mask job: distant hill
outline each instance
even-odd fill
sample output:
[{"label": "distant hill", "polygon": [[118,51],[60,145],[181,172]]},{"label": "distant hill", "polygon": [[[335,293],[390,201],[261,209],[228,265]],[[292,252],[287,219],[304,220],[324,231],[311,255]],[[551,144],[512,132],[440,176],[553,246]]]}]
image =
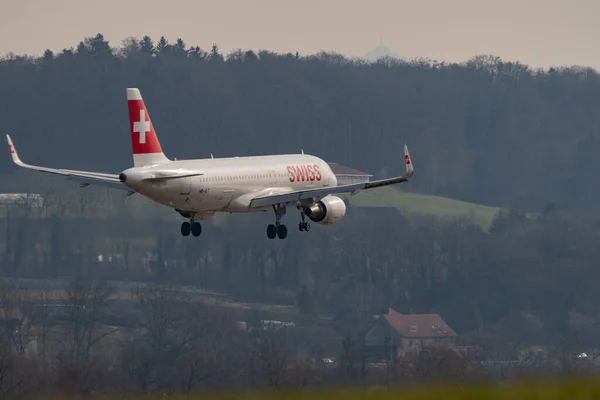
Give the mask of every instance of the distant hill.
[{"label": "distant hill", "polygon": [[[141,88],[166,155],[188,160],[204,155],[241,156],[305,151],[327,160],[352,160],[355,168],[376,173],[398,169],[398,150],[407,142],[416,161],[418,174],[411,182],[410,191],[535,212],[554,202],[569,211],[600,213],[600,185],[596,184],[600,163],[600,137],[598,111],[600,103],[600,73],[583,67],[555,67],[546,71],[483,54],[459,64],[428,61],[380,65],[348,59],[337,53],[295,55],[249,50],[225,55],[215,46],[210,52],[163,38],[116,48],[99,34],[56,54],[50,51],[37,58],[6,56],[0,60],[0,118],[3,132],[12,133],[25,161],[42,165],[93,171],[121,171],[131,165],[131,148],[127,131],[127,110],[123,104],[124,88],[131,84]],[[366,55],[368,59],[400,55],[376,41]],[[9,156],[0,157],[0,175],[16,170]],[[20,189],[3,187],[2,192],[21,193]],[[32,108],[41,113],[32,118]],[[48,176],[34,178],[43,183]],[[23,191],[39,191],[36,186]]]},{"label": "distant hill", "polygon": [[398,59],[404,59],[400,55],[384,45],[380,45],[367,52],[364,56],[364,58],[370,61],[376,61],[379,59],[387,56]]}]

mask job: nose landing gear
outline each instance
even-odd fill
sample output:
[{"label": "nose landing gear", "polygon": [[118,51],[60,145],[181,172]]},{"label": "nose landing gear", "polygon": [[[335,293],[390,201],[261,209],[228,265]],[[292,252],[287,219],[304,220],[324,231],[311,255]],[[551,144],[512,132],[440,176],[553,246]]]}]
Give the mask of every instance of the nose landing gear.
[{"label": "nose landing gear", "polygon": [[310,229],[310,225],[309,223],[305,221],[305,216],[304,212],[302,208],[300,208],[301,220],[301,222],[299,222],[299,231],[303,231],[308,232]]}]

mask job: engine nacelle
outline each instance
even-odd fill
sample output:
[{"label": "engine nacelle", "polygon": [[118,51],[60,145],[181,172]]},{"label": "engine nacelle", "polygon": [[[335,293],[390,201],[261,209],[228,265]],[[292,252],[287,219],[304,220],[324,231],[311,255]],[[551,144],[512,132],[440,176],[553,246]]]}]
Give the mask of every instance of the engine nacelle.
[{"label": "engine nacelle", "polygon": [[314,222],[325,225],[330,225],[340,221],[345,216],[346,210],[346,205],[341,198],[334,196],[328,195],[318,202],[304,209],[304,212],[307,217]]}]

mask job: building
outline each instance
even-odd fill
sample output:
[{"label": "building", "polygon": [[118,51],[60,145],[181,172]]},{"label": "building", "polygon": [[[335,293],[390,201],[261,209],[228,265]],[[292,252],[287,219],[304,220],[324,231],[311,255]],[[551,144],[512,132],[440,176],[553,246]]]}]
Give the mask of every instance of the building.
[{"label": "building", "polygon": [[369,181],[373,175],[368,174],[352,168],[336,163],[328,163],[328,164],[332,171],[336,176],[338,183],[338,185],[342,185],[362,182]]},{"label": "building", "polygon": [[426,345],[433,345],[454,346],[457,335],[445,322],[439,314],[401,314],[389,307],[388,314],[377,315],[374,325],[365,335],[365,342],[369,356],[373,358],[383,359],[395,349],[396,357],[401,356],[408,351]]},{"label": "building", "polygon": [[43,197],[39,194],[33,193],[0,193],[0,206],[7,206],[22,205],[34,207],[39,208],[43,207],[44,201]]}]

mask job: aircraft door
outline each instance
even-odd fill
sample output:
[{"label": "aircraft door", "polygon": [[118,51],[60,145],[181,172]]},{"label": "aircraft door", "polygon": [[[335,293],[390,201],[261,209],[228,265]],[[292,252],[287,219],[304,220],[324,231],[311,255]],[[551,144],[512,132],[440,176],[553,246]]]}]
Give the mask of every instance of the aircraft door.
[{"label": "aircraft door", "polygon": [[170,180],[169,184],[170,190],[174,199],[174,203],[179,207],[183,209],[189,207],[191,202],[191,179],[188,177],[184,178],[177,178]]},{"label": "aircraft door", "polygon": [[188,177],[184,178],[180,178],[180,195],[189,197],[191,193],[191,179]]},{"label": "aircraft door", "polygon": [[319,172],[321,176],[321,180],[320,182],[323,187],[327,187],[331,185],[330,179],[330,175],[332,174],[331,170],[328,165],[318,165],[319,169]]},{"label": "aircraft door", "polygon": [[271,170],[269,174],[270,174],[270,184],[272,185],[276,185],[277,183],[277,174],[275,170]]}]

